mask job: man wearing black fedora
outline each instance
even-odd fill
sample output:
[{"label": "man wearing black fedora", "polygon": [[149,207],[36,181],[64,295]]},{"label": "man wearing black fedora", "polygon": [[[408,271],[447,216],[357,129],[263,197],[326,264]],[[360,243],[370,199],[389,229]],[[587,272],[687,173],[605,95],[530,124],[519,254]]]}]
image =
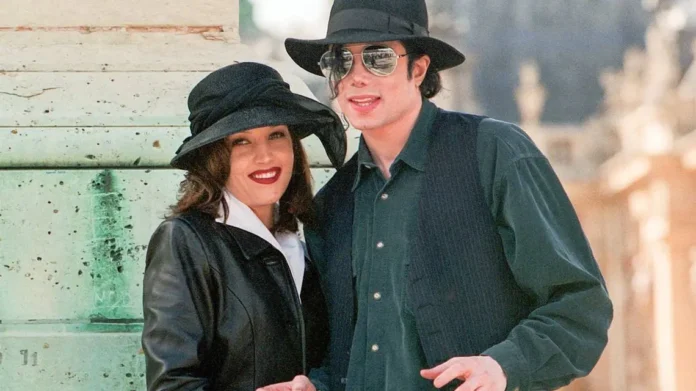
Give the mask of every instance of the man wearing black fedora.
[{"label": "man wearing black fedora", "polygon": [[[605,283],[569,199],[546,158],[521,129],[509,123],[475,115],[441,110],[429,101],[441,88],[438,72],[464,63],[464,55],[448,44],[429,36],[425,0],[334,0],[326,38],[315,40],[286,39],[286,50],[301,68],[327,78],[333,95],[347,121],[362,132],[358,151],[314,198],[321,228],[304,232],[310,252],[320,268],[330,314],[330,350],[321,368],[294,384],[308,389],[353,390],[419,390],[443,388],[461,391],[549,390],[558,388],[590,372],[606,345],[612,310]],[[268,390],[290,389],[291,382]]]}]

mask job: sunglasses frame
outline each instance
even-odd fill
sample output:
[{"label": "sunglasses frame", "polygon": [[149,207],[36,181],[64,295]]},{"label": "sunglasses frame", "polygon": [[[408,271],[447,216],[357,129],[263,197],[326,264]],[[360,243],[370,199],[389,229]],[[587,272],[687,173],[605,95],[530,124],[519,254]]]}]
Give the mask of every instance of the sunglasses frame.
[{"label": "sunglasses frame", "polygon": [[[339,81],[346,77],[350,72],[352,70],[356,55],[359,55],[364,67],[372,74],[381,77],[385,77],[391,75],[396,70],[398,63],[398,59],[409,55],[411,53],[397,54],[393,48],[383,45],[369,45],[371,46],[366,46],[361,50],[359,54],[354,54],[349,50],[345,48],[342,48],[343,53],[348,53],[351,57],[350,67],[346,71],[337,81]],[[394,66],[389,73],[379,73],[366,63],[364,55],[366,50],[376,50],[387,49],[394,55],[390,58],[394,58]],[[334,51],[332,50],[327,50],[320,58],[318,64],[324,76],[328,79],[333,70],[333,67],[327,72],[322,66],[322,60],[328,55],[333,55]]]}]

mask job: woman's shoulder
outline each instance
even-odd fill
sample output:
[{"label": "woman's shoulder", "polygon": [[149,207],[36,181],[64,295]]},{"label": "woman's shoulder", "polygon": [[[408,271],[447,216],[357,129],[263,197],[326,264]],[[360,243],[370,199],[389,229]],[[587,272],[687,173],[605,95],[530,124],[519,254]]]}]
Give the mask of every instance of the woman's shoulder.
[{"label": "woman's shoulder", "polygon": [[188,229],[189,230],[199,231],[209,229],[215,226],[215,218],[208,214],[195,210],[190,210],[185,212],[168,217],[160,223],[160,227],[165,226],[184,230]]},{"label": "woman's shoulder", "polygon": [[153,239],[158,238],[159,240],[186,241],[195,240],[209,235],[214,228],[215,220],[210,215],[197,211],[188,211],[183,213],[168,217],[159,224],[152,236]]}]

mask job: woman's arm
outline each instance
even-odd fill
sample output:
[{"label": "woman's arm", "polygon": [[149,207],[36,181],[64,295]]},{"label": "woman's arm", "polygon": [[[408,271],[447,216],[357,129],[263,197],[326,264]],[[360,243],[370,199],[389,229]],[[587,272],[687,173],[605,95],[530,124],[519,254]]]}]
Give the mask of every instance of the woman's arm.
[{"label": "woman's arm", "polygon": [[211,368],[204,365],[212,321],[212,303],[208,281],[207,259],[200,240],[194,231],[183,220],[165,221],[153,235],[148,248],[143,286],[144,327],[142,337],[142,343],[146,359],[147,379],[148,391],[181,390],[203,390],[209,382],[208,375]]}]

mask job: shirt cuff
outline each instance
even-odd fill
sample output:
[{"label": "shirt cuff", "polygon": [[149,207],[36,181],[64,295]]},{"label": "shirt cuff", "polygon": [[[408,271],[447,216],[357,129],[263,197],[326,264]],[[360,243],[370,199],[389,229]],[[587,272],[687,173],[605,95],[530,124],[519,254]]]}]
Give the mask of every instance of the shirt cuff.
[{"label": "shirt cuff", "polygon": [[506,340],[482,352],[482,355],[491,357],[502,367],[507,379],[507,386],[505,391],[524,391],[529,389],[530,383],[530,377],[528,364],[524,356],[518,347],[512,341]]}]

